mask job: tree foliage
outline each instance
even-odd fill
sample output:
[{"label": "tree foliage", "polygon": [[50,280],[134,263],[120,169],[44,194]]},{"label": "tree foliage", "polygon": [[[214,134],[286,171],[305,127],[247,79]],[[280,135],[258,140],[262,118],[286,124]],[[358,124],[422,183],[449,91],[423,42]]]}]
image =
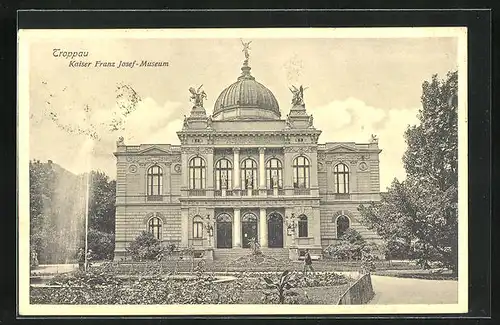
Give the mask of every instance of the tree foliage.
[{"label": "tree foliage", "polygon": [[89,227],[98,231],[110,234],[115,233],[115,208],[116,186],[116,181],[110,179],[104,172],[98,171],[91,171],[91,187],[89,203]]},{"label": "tree foliage", "polygon": [[401,182],[395,179],[386,193],[382,194],[381,201],[367,206],[359,207],[364,222],[371,228],[375,229],[388,243],[408,247],[411,257],[424,267],[428,267],[431,261],[456,271],[457,261],[458,231],[458,212],[457,208],[458,196],[458,130],[457,123],[458,119],[456,94],[458,90],[458,73],[450,71],[444,80],[440,80],[437,75],[433,75],[431,81],[425,81],[422,86],[422,106],[418,115],[420,123],[407,129],[405,133],[407,149],[403,157],[403,162],[408,178]]}]

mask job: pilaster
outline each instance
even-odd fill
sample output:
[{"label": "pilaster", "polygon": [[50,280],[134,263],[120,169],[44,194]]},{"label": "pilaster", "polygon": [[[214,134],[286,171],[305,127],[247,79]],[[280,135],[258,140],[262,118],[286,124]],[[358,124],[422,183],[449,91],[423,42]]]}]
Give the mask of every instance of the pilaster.
[{"label": "pilaster", "polygon": [[259,236],[259,240],[260,246],[264,248],[268,247],[268,233],[267,224],[266,209],[264,208],[260,208],[259,223],[259,232],[258,230]]},{"label": "pilaster", "polygon": [[233,149],[233,176],[232,174],[233,182],[233,189],[237,190],[240,189],[240,177],[241,179],[240,170],[240,148],[236,147],[234,148]]},{"label": "pilaster", "polygon": [[241,247],[241,226],[240,209],[235,207],[234,212],[233,231],[233,237],[232,241],[233,243],[233,247]]}]

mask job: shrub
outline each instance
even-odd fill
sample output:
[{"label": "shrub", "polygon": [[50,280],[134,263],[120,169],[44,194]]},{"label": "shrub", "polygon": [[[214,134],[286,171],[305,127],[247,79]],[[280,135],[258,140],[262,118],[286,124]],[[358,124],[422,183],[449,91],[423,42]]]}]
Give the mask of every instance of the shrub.
[{"label": "shrub", "polygon": [[144,231],[136,237],[134,241],[130,243],[129,247],[127,247],[127,251],[134,261],[156,260],[162,251],[162,247],[160,241],[154,237],[151,233]]},{"label": "shrub", "polygon": [[340,241],[336,244],[330,245],[323,251],[330,257],[341,260],[360,260],[362,257],[362,251],[369,246],[362,237],[356,230],[352,228],[348,228],[344,234],[340,237]]},{"label": "shrub", "polygon": [[[274,279],[270,277],[265,277],[263,278],[266,284],[268,289],[276,289],[273,291],[274,295],[277,295],[280,304],[284,304],[286,295],[287,297],[288,292],[291,288],[295,287],[296,283],[295,282],[295,273],[288,271],[290,270],[285,270],[279,277],[278,279]],[[270,295],[269,293],[265,293],[264,301],[269,300]]]}]

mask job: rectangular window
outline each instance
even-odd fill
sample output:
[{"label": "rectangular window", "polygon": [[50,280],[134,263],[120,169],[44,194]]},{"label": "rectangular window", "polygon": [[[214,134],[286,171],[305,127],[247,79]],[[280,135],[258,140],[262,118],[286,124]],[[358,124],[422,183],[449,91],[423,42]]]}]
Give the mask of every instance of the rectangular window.
[{"label": "rectangular window", "polygon": [[203,224],[200,222],[194,222],[193,225],[193,238],[195,239],[199,239],[203,238]]},{"label": "rectangular window", "polygon": [[300,222],[299,223],[298,232],[298,236],[301,237],[308,237],[307,221],[302,221]]}]

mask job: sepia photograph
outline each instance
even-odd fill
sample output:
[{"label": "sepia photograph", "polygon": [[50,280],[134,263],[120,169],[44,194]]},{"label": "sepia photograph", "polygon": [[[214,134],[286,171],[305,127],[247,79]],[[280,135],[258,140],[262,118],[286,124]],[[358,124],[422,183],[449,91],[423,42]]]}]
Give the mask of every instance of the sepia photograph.
[{"label": "sepia photograph", "polygon": [[467,239],[467,28],[438,27],[434,28],[324,28],[220,29],[22,30],[18,31],[18,175],[19,179],[18,276],[19,315],[150,315],[467,313]]}]

